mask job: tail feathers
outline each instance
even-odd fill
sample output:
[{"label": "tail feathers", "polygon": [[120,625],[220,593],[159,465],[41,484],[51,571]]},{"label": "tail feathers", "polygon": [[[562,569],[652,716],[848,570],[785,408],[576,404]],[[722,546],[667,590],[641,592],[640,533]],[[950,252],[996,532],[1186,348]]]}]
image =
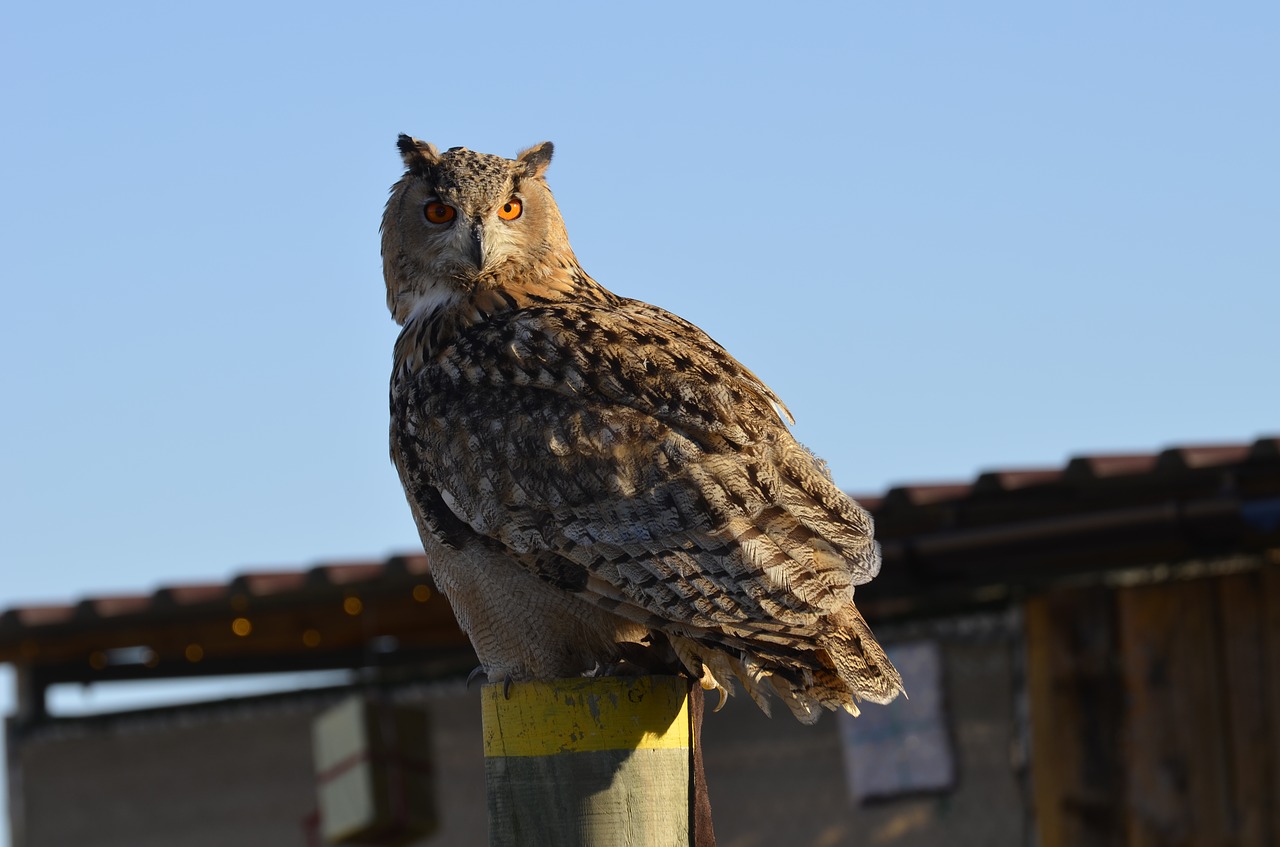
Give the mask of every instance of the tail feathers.
[{"label": "tail feathers", "polygon": [[901,678],[856,608],[850,603],[823,622],[822,631],[806,649],[802,644],[792,656],[779,653],[776,645],[760,645],[768,648],[762,653],[749,648],[737,651],[686,637],[667,636],[676,654],[691,674],[698,678],[704,689],[720,691],[719,710],[733,691],[735,679],[766,715],[771,715],[770,698],[776,695],[800,722],[812,725],[824,710],[844,710],[857,717],[859,699],[882,704],[890,702],[903,691]]},{"label": "tail feathers", "polygon": [[890,702],[903,690],[901,676],[892,664],[855,606],[849,604],[829,618],[830,630],[819,637],[818,642],[833,666],[838,678],[857,698],[883,704]]}]

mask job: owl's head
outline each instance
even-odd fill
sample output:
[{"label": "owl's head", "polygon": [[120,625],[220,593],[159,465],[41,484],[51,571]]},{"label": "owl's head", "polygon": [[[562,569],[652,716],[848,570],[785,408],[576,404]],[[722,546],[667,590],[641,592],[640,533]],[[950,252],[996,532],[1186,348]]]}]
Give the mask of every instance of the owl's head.
[{"label": "owl's head", "polygon": [[407,171],[393,187],[382,221],[382,253],[389,308],[399,325],[419,314],[448,308],[481,289],[501,286],[506,279],[538,274],[538,269],[572,256],[560,213],[544,179],[554,148],[548,141],[523,151],[513,160],[456,147],[441,153],[431,144],[402,134],[397,143]]}]

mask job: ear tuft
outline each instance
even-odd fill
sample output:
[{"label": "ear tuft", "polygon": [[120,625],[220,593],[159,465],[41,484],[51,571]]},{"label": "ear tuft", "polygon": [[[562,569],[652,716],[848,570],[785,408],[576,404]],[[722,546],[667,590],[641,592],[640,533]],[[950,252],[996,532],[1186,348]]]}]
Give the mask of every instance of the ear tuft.
[{"label": "ear tuft", "polygon": [[436,147],[430,143],[412,137],[401,133],[398,138],[397,145],[405,165],[411,171],[420,172],[438,163],[440,155]]},{"label": "ear tuft", "polygon": [[542,177],[546,171],[551,161],[554,147],[552,143],[548,141],[522,151],[516,159],[524,167],[525,175],[534,178]]}]

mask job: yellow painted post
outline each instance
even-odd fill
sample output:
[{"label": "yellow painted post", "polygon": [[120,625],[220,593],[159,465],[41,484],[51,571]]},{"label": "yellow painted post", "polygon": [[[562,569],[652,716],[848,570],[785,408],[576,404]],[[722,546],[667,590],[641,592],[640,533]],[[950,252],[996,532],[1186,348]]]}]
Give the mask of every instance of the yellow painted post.
[{"label": "yellow painted post", "polygon": [[[679,677],[650,676],[564,679],[546,682],[486,685],[481,693],[490,846],[577,845],[596,847],[694,847],[695,801],[705,802],[694,763],[697,715],[691,714],[687,680]],[[708,806],[701,822],[709,829]]]}]

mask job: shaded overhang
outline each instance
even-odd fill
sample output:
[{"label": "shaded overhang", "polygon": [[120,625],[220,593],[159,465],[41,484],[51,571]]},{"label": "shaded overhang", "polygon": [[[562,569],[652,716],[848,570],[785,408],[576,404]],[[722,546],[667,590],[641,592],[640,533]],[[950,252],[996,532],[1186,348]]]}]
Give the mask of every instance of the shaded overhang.
[{"label": "shaded overhang", "polygon": [[[1280,562],[1280,437],[1267,437],[1250,444],[1178,447],[1150,454],[1080,456],[1057,468],[988,471],[970,482],[897,486],[881,496],[857,497],[873,513],[885,560],[879,578],[858,590],[859,606],[872,621],[957,611],[997,603],[1068,580],[1100,578],[1137,568],[1245,555],[1256,562]],[[475,664],[474,653],[430,576],[430,563],[421,553],[371,561],[325,564],[303,569],[245,572],[223,583],[173,585],[132,596],[93,596],[72,604],[19,606],[0,613],[0,660],[21,667],[29,685],[41,689],[52,683],[167,678],[216,674],[377,667],[388,673],[431,675],[459,672]]]}]

